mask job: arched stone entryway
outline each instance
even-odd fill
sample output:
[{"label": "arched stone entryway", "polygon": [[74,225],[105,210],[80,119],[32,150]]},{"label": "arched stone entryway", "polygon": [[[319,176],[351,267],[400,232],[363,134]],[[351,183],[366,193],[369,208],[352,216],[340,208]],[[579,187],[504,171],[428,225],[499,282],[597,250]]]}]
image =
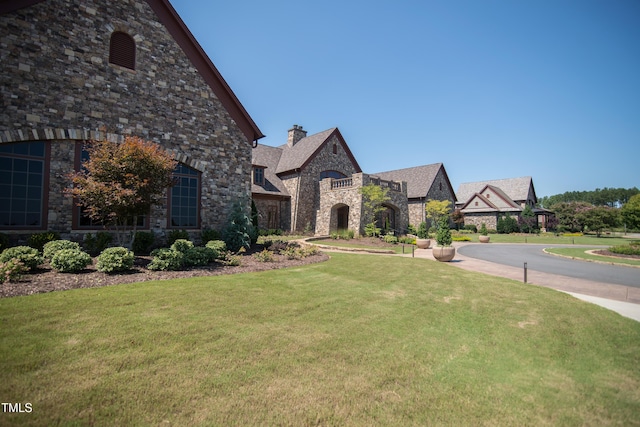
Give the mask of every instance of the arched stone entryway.
[{"label": "arched stone entryway", "polygon": [[390,230],[394,231],[398,229],[396,219],[397,214],[398,210],[395,206],[388,204],[384,204],[383,206],[385,209],[381,212],[380,212],[376,218],[377,222],[377,226],[383,230]]},{"label": "arched stone entryway", "polygon": [[338,204],[331,207],[330,228],[330,232],[334,232],[340,230],[345,230],[349,228],[349,217],[350,209],[348,205],[344,204]]}]

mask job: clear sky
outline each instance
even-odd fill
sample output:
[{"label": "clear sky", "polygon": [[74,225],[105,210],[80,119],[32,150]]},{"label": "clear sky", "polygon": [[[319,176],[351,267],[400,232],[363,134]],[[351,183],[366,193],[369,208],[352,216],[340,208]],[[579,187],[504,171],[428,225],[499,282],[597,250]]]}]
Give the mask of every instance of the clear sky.
[{"label": "clear sky", "polygon": [[640,1],[636,0],[273,0],[169,0],[264,134],[261,144],[282,145],[292,124],[302,125],[310,135],[337,126],[365,173],[372,173],[440,162],[444,164],[455,191],[461,183],[532,175],[538,197],[606,187],[640,187]]}]

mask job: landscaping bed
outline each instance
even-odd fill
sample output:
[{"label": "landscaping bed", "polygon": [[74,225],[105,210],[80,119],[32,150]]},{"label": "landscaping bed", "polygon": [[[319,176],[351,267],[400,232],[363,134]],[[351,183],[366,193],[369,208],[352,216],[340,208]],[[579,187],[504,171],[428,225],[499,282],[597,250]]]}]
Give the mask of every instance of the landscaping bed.
[{"label": "landscaping bed", "polygon": [[83,271],[77,274],[56,272],[49,264],[43,264],[40,268],[25,274],[19,281],[0,283],[0,298],[10,297],[64,290],[107,286],[128,283],[206,276],[210,276],[260,271],[298,266],[325,261],[329,258],[326,254],[320,253],[300,259],[289,259],[283,255],[273,254],[273,261],[265,262],[257,259],[252,255],[259,252],[264,248],[259,246],[241,255],[240,265],[236,266],[226,265],[218,261],[202,267],[195,267],[179,271],[151,271],[145,267],[153,258],[149,256],[136,256],[134,268],[128,272],[117,274],[109,274],[97,271],[94,258],[93,264]]}]

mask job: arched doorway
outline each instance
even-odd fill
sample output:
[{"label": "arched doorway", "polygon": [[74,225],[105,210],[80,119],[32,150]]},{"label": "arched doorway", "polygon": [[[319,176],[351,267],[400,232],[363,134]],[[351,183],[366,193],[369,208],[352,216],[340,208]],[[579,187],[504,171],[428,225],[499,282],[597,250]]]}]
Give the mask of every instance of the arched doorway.
[{"label": "arched doorway", "polygon": [[343,205],[336,210],[337,222],[337,229],[340,230],[344,230],[348,229],[349,225],[349,207],[345,205]]},{"label": "arched doorway", "polygon": [[383,230],[388,231],[392,230],[396,230],[396,210],[392,206],[388,205],[382,205],[386,209],[378,214],[377,218],[377,226]]}]

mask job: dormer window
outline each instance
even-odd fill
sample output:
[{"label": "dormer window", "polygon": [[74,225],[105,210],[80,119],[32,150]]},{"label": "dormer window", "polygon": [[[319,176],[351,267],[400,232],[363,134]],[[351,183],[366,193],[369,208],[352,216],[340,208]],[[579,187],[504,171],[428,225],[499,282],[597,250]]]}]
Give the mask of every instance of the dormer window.
[{"label": "dormer window", "polygon": [[264,168],[262,167],[254,167],[253,172],[253,180],[254,184],[259,185],[264,185]]},{"label": "dormer window", "polygon": [[119,31],[114,31],[111,36],[110,43],[109,62],[113,64],[133,70],[135,70],[136,48],[134,39],[127,33]]}]

